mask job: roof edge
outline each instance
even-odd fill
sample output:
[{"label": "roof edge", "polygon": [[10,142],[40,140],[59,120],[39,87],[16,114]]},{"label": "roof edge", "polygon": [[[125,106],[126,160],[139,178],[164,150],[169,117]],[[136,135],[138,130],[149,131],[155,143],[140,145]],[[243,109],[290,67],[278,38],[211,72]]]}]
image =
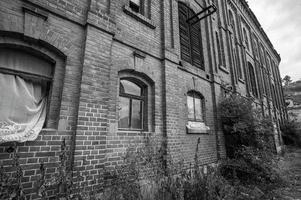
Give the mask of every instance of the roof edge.
[{"label": "roof edge", "polygon": [[266,41],[274,53],[280,63],[281,59],[280,55],[274,47],[266,33],[262,27],[259,21],[256,16],[253,12],[249,6],[248,2],[245,0],[240,0],[240,1],[242,4],[246,9],[251,19],[255,24]]}]

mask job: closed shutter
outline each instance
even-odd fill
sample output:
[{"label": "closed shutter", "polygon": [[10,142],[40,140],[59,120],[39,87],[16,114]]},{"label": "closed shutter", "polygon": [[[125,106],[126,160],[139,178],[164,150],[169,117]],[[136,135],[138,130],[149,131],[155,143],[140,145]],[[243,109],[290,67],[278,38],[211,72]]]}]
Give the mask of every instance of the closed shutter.
[{"label": "closed shutter", "polygon": [[191,63],[190,43],[190,39],[189,36],[190,34],[189,29],[189,25],[186,21],[188,17],[188,10],[186,6],[180,3],[179,4],[179,25],[180,37],[181,55],[181,59],[187,62]]},{"label": "closed shutter", "polygon": [[[190,33],[191,39],[191,49],[192,65],[194,65],[202,69],[204,69],[203,60],[202,48],[201,37],[201,33],[200,22],[193,24],[193,22],[199,20],[196,18],[190,22],[194,25],[190,26],[191,35]],[[195,14],[191,9],[190,12],[190,17],[194,16]]]},{"label": "closed shutter", "polygon": [[[187,21],[188,18],[195,15],[195,13],[185,5],[183,3],[179,3],[179,25],[180,41],[181,55],[181,59],[192,64],[193,65],[202,69],[204,69],[203,58],[202,48],[201,35],[201,30],[200,23],[198,22],[191,26]],[[192,22],[189,23],[193,23],[193,20]],[[196,20],[198,19],[193,19]]]}]

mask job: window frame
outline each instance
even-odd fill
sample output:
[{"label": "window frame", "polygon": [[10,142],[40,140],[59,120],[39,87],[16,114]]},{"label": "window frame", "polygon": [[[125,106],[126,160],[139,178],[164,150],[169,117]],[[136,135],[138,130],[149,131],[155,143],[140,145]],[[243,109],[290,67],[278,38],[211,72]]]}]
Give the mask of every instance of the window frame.
[{"label": "window frame", "polygon": [[[128,127],[119,127],[119,123],[120,117],[118,111],[118,130],[122,130],[139,131],[143,131],[147,130],[148,126],[147,125],[147,118],[148,96],[148,92],[147,85],[141,81],[137,79],[130,77],[121,77],[119,80],[118,105],[119,108],[120,98],[120,97],[129,99],[129,114],[128,112],[129,122]],[[142,103],[140,106],[140,111],[141,109],[140,116],[141,124],[141,128],[133,128],[132,125],[132,116],[133,112],[132,110],[133,104],[132,106],[133,99],[141,101]],[[124,80],[131,82],[140,88],[141,90],[141,95],[139,96],[131,94],[126,93],[121,91],[121,81]]]},{"label": "window frame", "polygon": [[[187,94],[186,102],[187,104],[187,117],[188,121],[193,122],[201,122],[205,123],[205,101],[203,95],[202,95],[199,93],[195,91],[189,91]],[[192,97],[193,99],[194,118],[189,118],[188,113],[189,115],[188,108],[188,97]],[[200,99],[201,105],[201,118],[202,118],[201,120],[197,119],[196,114],[196,106],[195,101],[196,97],[198,99]]]}]

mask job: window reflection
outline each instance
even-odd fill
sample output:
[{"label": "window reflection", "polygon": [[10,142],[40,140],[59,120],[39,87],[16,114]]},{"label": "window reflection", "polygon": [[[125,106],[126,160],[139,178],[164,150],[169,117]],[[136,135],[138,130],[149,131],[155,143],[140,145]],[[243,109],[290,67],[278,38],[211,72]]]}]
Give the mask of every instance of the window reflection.
[{"label": "window reflection", "polygon": [[130,99],[122,97],[120,97],[119,100],[119,125],[118,123],[119,128],[128,128],[129,126],[129,116],[130,112],[129,114],[130,103]]},{"label": "window reflection", "polygon": [[121,80],[120,89],[121,93],[123,93],[139,96],[141,95],[141,91],[142,91],[140,87],[136,84],[127,80]]},{"label": "window reflection", "polygon": [[194,92],[189,92],[187,96],[187,103],[188,115],[188,119],[191,121],[203,121],[203,99],[198,93]]},{"label": "window reflection", "polygon": [[144,88],[129,80],[123,79],[121,80],[120,81],[120,87],[119,92],[120,90],[119,99],[119,120],[118,127],[122,129],[130,129],[139,130],[143,129],[143,112],[145,100],[144,92]]}]

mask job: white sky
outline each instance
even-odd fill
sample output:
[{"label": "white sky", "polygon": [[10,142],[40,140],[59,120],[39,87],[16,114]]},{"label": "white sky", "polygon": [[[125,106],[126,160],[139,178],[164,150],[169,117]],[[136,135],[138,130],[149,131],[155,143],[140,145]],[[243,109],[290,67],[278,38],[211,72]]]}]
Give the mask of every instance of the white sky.
[{"label": "white sky", "polygon": [[248,0],[249,5],[252,10],[265,31],[270,39],[274,47],[281,56],[280,71],[282,78],[286,75],[291,76],[294,81],[301,80],[301,0]]}]

